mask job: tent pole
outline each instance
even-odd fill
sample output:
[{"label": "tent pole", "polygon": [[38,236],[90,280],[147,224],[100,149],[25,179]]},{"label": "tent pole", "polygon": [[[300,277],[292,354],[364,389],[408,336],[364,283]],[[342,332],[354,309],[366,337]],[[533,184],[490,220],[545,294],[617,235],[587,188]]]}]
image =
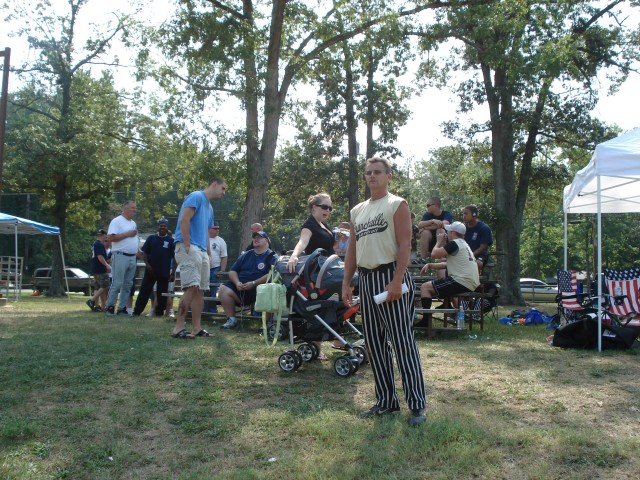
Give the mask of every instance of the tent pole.
[{"label": "tent pole", "polygon": [[602,253],[601,234],[602,230],[601,223],[601,178],[599,174],[597,177],[597,252],[598,256],[597,263],[598,302],[598,351],[602,352],[602,279],[601,281],[602,273]]},{"label": "tent pole", "polygon": [[567,235],[568,231],[567,230],[567,213],[565,209],[564,214],[564,268],[565,272],[568,268],[567,269],[568,263],[568,254]]},{"label": "tent pole", "polygon": [[66,287],[66,291],[68,300],[70,303],[70,293],[68,283],[68,279],[66,273],[66,267],[63,249],[62,245],[61,232],[58,236],[59,240],[59,244],[60,248],[62,261],[63,265],[63,273],[65,281]]},{"label": "tent pole", "polygon": [[17,271],[18,267],[18,222],[16,222],[14,226],[14,254],[15,258],[14,273],[14,301],[19,301],[20,294],[21,290],[21,285],[17,285],[17,279],[18,275]]}]

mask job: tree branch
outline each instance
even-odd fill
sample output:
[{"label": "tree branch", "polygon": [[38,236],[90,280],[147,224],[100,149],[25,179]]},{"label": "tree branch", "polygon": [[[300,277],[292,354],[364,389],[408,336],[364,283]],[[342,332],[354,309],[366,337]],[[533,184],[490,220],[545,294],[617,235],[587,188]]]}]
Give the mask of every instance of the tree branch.
[{"label": "tree branch", "polygon": [[240,12],[236,11],[225,5],[216,0],[205,0],[207,1],[217,8],[224,11],[241,20],[246,20],[247,18],[245,15]]},{"label": "tree branch", "polygon": [[8,102],[15,106],[43,116],[57,123],[60,119],[47,112],[30,106],[26,104],[16,102],[8,98]]}]

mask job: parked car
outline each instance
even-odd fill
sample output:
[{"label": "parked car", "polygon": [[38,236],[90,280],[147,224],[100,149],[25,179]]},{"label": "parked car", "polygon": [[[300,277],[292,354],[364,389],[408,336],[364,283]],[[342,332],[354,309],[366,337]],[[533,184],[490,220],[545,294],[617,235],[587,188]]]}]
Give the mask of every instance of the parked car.
[{"label": "parked car", "polygon": [[534,301],[551,302],[555,301],[558,291],[557,286],[553,286],[534,278],[520,278],[520,287],[524,300]]},{"label": "parked car", "polygon": [[[67,267],[65,271],[70,293],[71,292],[81,292],[86,295],[90,295],[93,281],[93,277],[88,274],[79,268]],[[32,289],[41,291],[49,289],[51,278],[51,268],[36,268],[31,278]],[[67,286],[63,284],[63,289]]]}]

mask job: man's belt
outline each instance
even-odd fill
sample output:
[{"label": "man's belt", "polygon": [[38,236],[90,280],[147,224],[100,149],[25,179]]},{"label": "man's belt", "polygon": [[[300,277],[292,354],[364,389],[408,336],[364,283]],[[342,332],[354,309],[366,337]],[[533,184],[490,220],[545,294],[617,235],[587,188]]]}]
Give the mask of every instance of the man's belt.
[{"label": "man's belt", "polygon": [[376,267],[372,269],[370,269],[358,266],[358,269],[361,274],[367,275],[376,272],[388,270],[392,268],[395,264],[395,262],[390,262],[392,263],[383,264]]},{"label": "man's belt", "polygon": [[116,251],[111,253],[118,254],[119,254],[131,257],[137,255],[134,253],[127,253],[120,251]]}]

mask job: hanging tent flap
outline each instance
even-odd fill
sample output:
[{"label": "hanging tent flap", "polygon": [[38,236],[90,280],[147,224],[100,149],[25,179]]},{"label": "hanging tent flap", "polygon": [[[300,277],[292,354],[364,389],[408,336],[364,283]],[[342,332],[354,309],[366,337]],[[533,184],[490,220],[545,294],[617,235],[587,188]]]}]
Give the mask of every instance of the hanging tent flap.
[{"label": "hanging tent flap", "polygon": [[598,208],[597,193],[598,193],[597,182],[600,176],[601,213],[623,213],[640,211],[640,164],[640,127],[618,137],[598,145],[588,165],[576,173],[573,182],[564,188],[563,205],[565,213],[596,213]]},{"label": "hanging tent flap", "polygon": [[36,235],[45,234],[60,235],[60,227],[52,226],[15,216],[2,213],[0,213],[0,234],[15,234],[17,229],[17,234]]}]

